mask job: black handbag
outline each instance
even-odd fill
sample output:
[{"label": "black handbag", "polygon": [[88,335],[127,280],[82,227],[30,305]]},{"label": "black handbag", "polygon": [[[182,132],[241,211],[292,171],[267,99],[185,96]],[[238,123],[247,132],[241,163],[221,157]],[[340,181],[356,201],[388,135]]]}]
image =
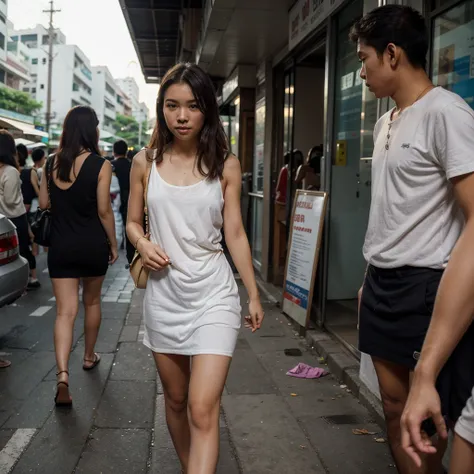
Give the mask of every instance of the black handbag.
[{"label": "black handbag", "polygon": [[43,210],[38,208],[35,215],[34,220],[30,226],[34,236],[34,242],[41,246],[48,247],[50,246],[50,242],[52,222],[52,214],[50,209],[51,205],[50,186],[51,175],[50,166],[54,156],[49,156],[45,166],[48,192],[48,208]]}]

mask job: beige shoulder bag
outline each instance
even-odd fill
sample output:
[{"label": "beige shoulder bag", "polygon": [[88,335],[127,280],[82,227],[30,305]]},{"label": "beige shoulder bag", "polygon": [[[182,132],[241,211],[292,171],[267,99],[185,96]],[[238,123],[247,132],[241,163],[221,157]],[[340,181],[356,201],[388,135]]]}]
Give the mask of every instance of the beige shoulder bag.
[{"label": "beige shoulder bag", "polygon": [[[130,273],[136,287],[140,289],[145,289],[146,288],[149,275],[149,269],[145,268],[142,261],[142,257],[136,249],[134,256],[130,265]],[[147,155],[146,170],[144,180],[144,208],[145,230],[145,238],[149,239],[149,222],[147,204],[147,195],[151,169],[154,163],[154,160],[150,160]]]}]

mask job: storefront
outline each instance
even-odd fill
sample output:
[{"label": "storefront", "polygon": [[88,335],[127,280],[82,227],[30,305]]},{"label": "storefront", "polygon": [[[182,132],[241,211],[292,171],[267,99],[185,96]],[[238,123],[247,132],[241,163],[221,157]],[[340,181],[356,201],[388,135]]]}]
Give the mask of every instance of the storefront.
[{"label": "storefront", "polygon": [[474,0],[451,2],[437,0],[433,2],[429,17],[432,36],[431,59],[431,72],[433,83],[460,95],[474,109]]},{"label": "storefront", "polygon": [[[253,178],[243,214],[248,217],[248,231],[254,266],[263,278],[281,287],[283,283],[288,233],[287,226],[296,189],[295,174],[301,162],[307,160],[309,152],[322,144],[323,154],[319,169],[320,189],[328,193],[329,199],[312,305],[312,323],[327,328],[357,355],[357,292],[361,285],[366,264],[361,251],[367,226],[371,195],[371,159],[373,147],[373,129],[378,118],[394,105],[389,99],[377,100],[364,86],[355,47],[348,39],[349,30],[355,20],[379,5],[376,0],[298,0],[288,12],[288,45],[275,52],[250,72],[247,66],[238,66],[223,86],[223,110],[227,111],[223,121],[228,131],[232,147],[241,159],[243,172],[251,172]],[[431,30],[430,70],[434,83],[446,87],[462,96],[470,104],[474,103],[474,64],[472,60],[474,45],[474,0],[451,2],[437,0],[423,7]],[[290,157],[287,172],[287,199],[281,208],[275,202],[277,182],[285,163],[284,158],[287,153]],[[421,10],[423,6],[421,0],[410,0],[410,5]],[[243,108],[245,89],[248,94]],[[243,113],[248,119],[244,124]],[[252,130],[252,140],[248,135]]]},{"label": "storefront", "polygon": [[289,43],[287,51],[274,65],[273,74],[274,105],[271,173],[272,199],[280,173],[285,164],[285,153],[289,155],[286,207],[283,213],[273,198],[268,206],[273,218],[268,247],[271,251],[269,280],[282,287],[288,235],[286,224],[289,220],[296,189],[305,187],[295,180],[298,167],[307,161],[319,147],[324,151],[317,171],[320,182],[318,188],[329,193],[329,204],[325,225],[325,233],[313,295],[312,319],[315,324],[330,327],[342,315],[347,319],[337,328],[338,332],[353,332],[352,342],[356,345],[356,319],[354,302],[361,283],[365,266],[361,252],[370,201],[370,185],[360,189],[361,163],[361,113],[363,105],[363,86],[359,74],[359,65],[354,46],[348,39],[349,29],[355,19],[363,15],[363,0],[345,2],[297,2],[289,13]]},{"label": "storefront", "polygon": [[249,194],[250,200],[251,226],[250,241],[254,266],[260,272],[262,268],[263,248],[263,226],[264,182],[264,149],[266,110],[265,83],[264,76],[257,76],[257,81],[255,111],[255,128],[252,179],[252,188]]},{"label": "storefront", "polygon": [[242,164],[242,168],[243,172],[250,172],[252,168],[253,156],[254,125],[255,103],[256,71],[256,66],[238,65],[222,86],[221,95],[219,99],[220,111],[222,122],[229,139],[231,151],[238,157]]}]

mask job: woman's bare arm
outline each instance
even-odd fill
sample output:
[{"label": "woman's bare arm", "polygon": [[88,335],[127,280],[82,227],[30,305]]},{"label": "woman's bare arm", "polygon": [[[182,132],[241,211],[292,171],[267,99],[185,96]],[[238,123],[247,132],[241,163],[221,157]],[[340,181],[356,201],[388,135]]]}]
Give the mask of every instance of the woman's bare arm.
[{"label": "woman's bare arm", "polygon": [[103,165],[99,174],[97,190],[97,194],[98,214],[105,231],[111,247],[111,259],[110,263],[114,263],[118,256],[116,235],[115,232],[115,221],[111,203],[110,192],[110,187],[112,175],[112,166],[107,160]]},{"label": "woman's bare arm", "polygon": [[143,264],[148,268],[155,271],[160,270],[170,264],[169,259],[163,250],[157,245],[149,241],[147,236],[143,227],[144,215],[144,181],[147,170],[147,154],[146,150],[142,150],[133,158],[130,179],[130,189],[126,229],[129,240],[139,252],[142,257]]},{"label": "woman's bare arm", "polygon": [[225,202],[224,209],[224,231],[226,243],[237,269],[248,292],[250,303],[249,307],[253,330],[259,329],[263,319],[263,311],[260,303],[260,299],[256,281],[248,239],[242,222],[240,198],[241,190],[241,169],[239,160],[234,156],[229,156],[226,160],[224,170],[224,177],[226,185],[224,198]]}]

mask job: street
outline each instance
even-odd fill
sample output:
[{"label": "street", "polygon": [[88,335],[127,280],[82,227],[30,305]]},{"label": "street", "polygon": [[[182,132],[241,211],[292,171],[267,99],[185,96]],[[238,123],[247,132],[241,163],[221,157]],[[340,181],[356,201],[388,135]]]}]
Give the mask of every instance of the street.
[{"label": "street", "polygon": [[[53,402],[55,390],[55,363],[52,332],[55,315],[55,307],[50,280],[45,272],[45,254],[38,259],[42,288],[23,297],[15,305],[0,309],[0,356],[12,360],[12,367],[0,371],[0,473],[91,474],[122,473],[179,474],[180,470],[165,423],[163,395],[150,352],[141,344],[141,309],[142,291],[134,291],[122,258],[108,272],[103,293],[103,321],[96,349],[103,358],[95,371],[82,371],[83,343],[83,315],[81,310],[75,329],[70,371],[71,392],[74,404],[72,410],[55,409]],[[221,421],[221,454],[217,473],[222,474],[287,474],[291,472],[344,474],[395,473],[384,434],[365,408],[331,375],[313,380],[288,377],[285,373],[299,362],[325,368],[274,304],[263,300],[266,318],[263,328],[254,334],[242,328],[223,397]],[[300,348],[302,356],[285,356],[284,349]],[[247,299],[242,290],[241,298],[244,303]]]}]

